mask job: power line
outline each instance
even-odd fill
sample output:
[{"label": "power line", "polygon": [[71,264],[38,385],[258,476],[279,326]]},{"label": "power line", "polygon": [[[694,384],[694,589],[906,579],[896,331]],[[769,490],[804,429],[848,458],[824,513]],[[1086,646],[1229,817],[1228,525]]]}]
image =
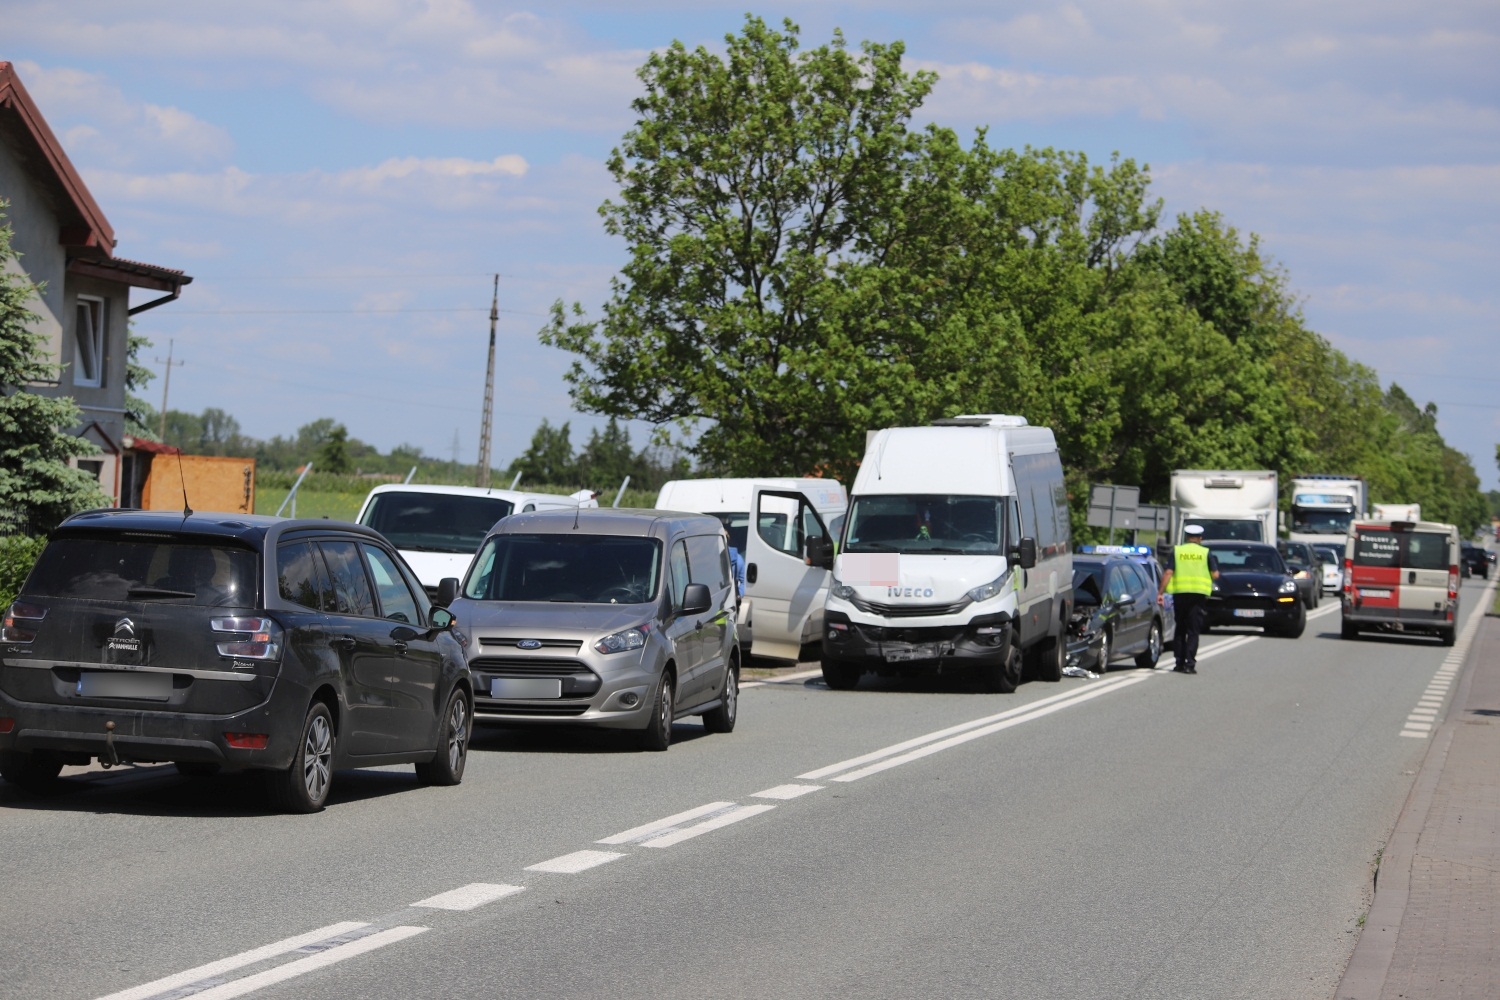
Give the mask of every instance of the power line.
[{"label": "power line", "polygon": [[[434,308],[362,308],[340,309],[234,309],[212,310],[173,310],[171,315],[361,315],[386,314],[437,313],[482,313],[490,311],[480,307],[438,307]],[[520,310],[500,309],[501,313],[539,318],[548,318],[548,314],[539,314]]]}]

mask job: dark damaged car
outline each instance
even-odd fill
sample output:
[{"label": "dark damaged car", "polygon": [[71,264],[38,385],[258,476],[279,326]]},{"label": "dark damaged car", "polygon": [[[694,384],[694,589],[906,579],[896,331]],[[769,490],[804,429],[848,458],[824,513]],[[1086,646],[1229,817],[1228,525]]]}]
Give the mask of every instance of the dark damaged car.
[{"label": "dark damaged car", "polygon": [[205,775],[223,768],[263,770],[273,803],[291,812],[321,810],[336,769],[411,763],[424,783],[453,785],[463,778],[473,695],[463,649],[452,631],[452,613],[432,606],[411,571],[379,533],[356,525],[231,514],[100,510],[72,516],[54,531],[0,629],[0,777],[35,792],[55,782],[63,765],[172,762],[185,774]]}]

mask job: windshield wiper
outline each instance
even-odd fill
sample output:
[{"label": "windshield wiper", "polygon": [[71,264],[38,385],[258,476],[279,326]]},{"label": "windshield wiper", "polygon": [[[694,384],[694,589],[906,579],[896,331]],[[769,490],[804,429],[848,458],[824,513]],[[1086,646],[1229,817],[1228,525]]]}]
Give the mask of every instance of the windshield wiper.
[{"label": "windshield wiper", "polygon": [[152,587],[137,587],[127,590],[127,597],[169,597],[196,598],[198,594],[194,591],[185,591]]},{"label": "windshield wiper", "polygon": [[920,550],[923,553],[963,554],[990,554],[968,549],[953,547],[936,546],[931,548]]},{"label": "windshield wiper", "polygon": [[901,551],[900,547],[889,543],[877,542],[863,542],[848,547],[845,551],[853,552],[872,551],[878,551],[897,552]]}]

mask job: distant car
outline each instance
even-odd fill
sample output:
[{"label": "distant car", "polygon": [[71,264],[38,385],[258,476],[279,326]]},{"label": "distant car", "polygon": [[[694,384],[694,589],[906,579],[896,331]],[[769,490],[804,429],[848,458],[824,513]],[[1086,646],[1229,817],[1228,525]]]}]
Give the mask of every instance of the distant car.
[{"label": "distant car", "polygon": [[1277,543],[1277,547],[1298,588],[1299,594],[1304,605],[1309,610],[1317,607],[1320,603],[1322,590],[1322,566],[1310,543],[1296,541],[1282,540]]},{"label": "distant car", "polygon": [[1342,548],[1336,545],[1318,543],[1313,545],[1314,552],[1318,557],[1321,569],[1321,585],[1324,593],[1337,593],[1342,590],[1343,578],[1343,570],[1342,566],[1343,554]]},{"label": "distant car", "polygon": [[608,508],[514,514],[497,523],[481,544],[465,580],[445,579],[440,586],[439,603],[447,601],[468,641],[469,664],[476,682],[476,709],[485,720],[515,725],[579,725],[633,731],[644,750],[667,750],[675,719],[699,714],[708,732],[729,733],[736,723],[740,655],[736,635],[735,592],[723,526],[714,515]]},{"label": "distant car", "polygon": [[413,763],[423,783],[455,786],[463,778],[471,719],[470,675],[448,611],[430,606],[416,577],[384,538],[362,526],[324,520],[292,520],[240,514],[102,510],[72,516],[56,528],[0,627],[0,777],[35,792],[53,784],[64,765],[172,762],[185,775],[208,775],[222,768],[266,770],[272,800],[287,811],[306,813],[323,809],[335,769]]},{"label": "distant car", "polygon": [[1205,543],[1217,561],[1220,574],[1208,605],[1208,626],[1256,626],[1268,633],[1296,639],[1304,632],[1307,611],[1299,595],[1299,587],[1275,546],[1263,543],[1212,540]]},{"label": "distant car", "polygon": [[1488,579],[1492,560],[1487,550],[1468,541],[1461,541],[1461,569],[1464,576],[1477,576]]},{"label": "distant car", "polygon": [[1074,604],[1069,623],[1067,655],[1069,665],[1105,673],[1117,657],[1134,654],[1135,666],[1148,669],[1156,666],[1164,646],[1164,611],[1149,573],[1136,561],[1123,555],[1098,555],[1078,554],[1073,559],[1073,584]]}]

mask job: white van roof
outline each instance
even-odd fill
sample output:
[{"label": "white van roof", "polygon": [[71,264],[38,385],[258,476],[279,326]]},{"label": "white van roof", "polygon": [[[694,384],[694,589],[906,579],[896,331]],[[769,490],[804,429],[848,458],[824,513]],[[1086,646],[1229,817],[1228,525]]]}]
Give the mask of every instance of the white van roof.
[{"label": "white van roof", "polygon": [[996,415],[977,415],[952,419],[935,426],[892,428],[877,431],[871,438],[851,492],[857,495],[938,493],[977,496],[1006,496],[1014,493],[1009,455],[1057,452],[1056,441],[1052,429],[1026,426],[1023,419]]},{"label": "white van roof", "polygon": [[754,492],[758,489],[789,489],[804,493],[818,511],[843,511],[847,506],[847,491],[837,480],[822,478],[766,477],[762,478],[719,478],[676,480],[665,483],[659,492],[656,504],[657,509],[713,513],[749,512]]},{"label": "white van roof", "polygon": [[598,506],[596,499],[584,500],[580,497],[483,487],[474,487],[450,485],[393,483],[378,485],[372,489],[366,499],[365,506],[375,495],[387,493],[439,494],[490,497],[506,500],[519,505],[529,501],[554,506],[571,508],[576,506],[591,507]]}]

